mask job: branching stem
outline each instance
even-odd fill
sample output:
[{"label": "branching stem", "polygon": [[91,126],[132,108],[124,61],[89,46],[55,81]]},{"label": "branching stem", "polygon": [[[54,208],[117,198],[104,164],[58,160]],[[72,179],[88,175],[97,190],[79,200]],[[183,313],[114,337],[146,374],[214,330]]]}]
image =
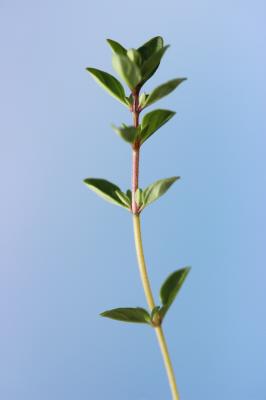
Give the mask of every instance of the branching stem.
[{"label": "branching stem", "polygon": [[[155,304],[151,288],[147,271],[144,254],[142,241],[140,217],[138,206],[135,199],[135,193],[138,188],[139,172],[140,144],[137,140],[133,145],[132,162],[132,210],[133,218],[134,236],[138,263],[139,267],[140,275],[146,298],[150,311],[152,311],[155,306]],[[174,372],[169,353],[162,326],[156,326],[155,329],[160,348],[164,362],[172,394],[172,400],[180,400],[176,383]],[[138,128],[139,122],[139,91],[136,91],[133,95],[133,104],[132,108],[133,116],[134,126]]]}]

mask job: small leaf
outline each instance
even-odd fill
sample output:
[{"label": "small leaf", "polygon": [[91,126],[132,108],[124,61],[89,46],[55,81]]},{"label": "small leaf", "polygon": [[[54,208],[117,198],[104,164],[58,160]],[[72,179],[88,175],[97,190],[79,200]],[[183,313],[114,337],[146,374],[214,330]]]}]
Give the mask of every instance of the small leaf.
[{"label": "small leaf", "polygon": [[117,192],[122,193],[119,187],[112,183],[108,181],[103,179],[93,178],[88,178],[84,180],[84,182],[89,188],[101,197],[108,201],[112,203],[128,209],[130,207],[127,207],[123,201],[122,202]]},{"label": "small leaf", "polygon": [[125,105],[128,106],[124,89],[120,82],[113,76],[110,74],[106,72],[93,68],[86,68],[87,71],[92,75],[96,82],[106,90],[113,96]]},{"label": "small leaf", "polygon": [[151,320],[154,316],[154,315],[158,313],[161,307],[160,306],[156,306],[152,309],[151,314]]},{"label": "small leaf", "polygon": [[131,90],[133,90],[138,84],[141,80],[141,75],[139,67],[135,64],[126,56],[116,54],[114,55],[113,56],[112,61],[113,67],[120,77],[124,80]]},{"label": "small leaf", "polygon": [[155,306],[152,311],[151,314],[151,321],[153,326],[160,326],[162,321],[162,317],[160,311],[161,307],[159,306]]},{"label": "small leaf", "polygon": [[141,108],[142,109],[144,108],[147,101],[147,99],[149,95],[144,92],[142,92],[139,98],[139,105]]},{"label": "small leaf", "polygon": [[163,195],[171,186],[176,180],[180,178],[181,177],[170,177],[172,178],[168,178],[159,180],[145,188],[143,192],[143,201],[144,207],[145,207],[153,202]]},{"label": "small leaf", "polygon": [[132,126],[127,126],[117,127],[114,125],[112,125],[112,127],[117,134],[127,142],[129,143],[133,143],[138,135],[139,129]]},{"label": "small leaf", "polygon": [[142,189],[138,188],[135,193],[135,200],[139,208],[140,206],[141,208],[143,201],[143,193]]},{"label": "small leaf", "polygon": [[148,106],[159,100],[165,96],[169,94],[179,85],[188,78],[178,78],[169,81],[159,86],[152,91],[147,98],[143,105],[143,108]]},{"label": "small leaf", "polygon": [[146,114],[143,118],[141,124],[141,143],[143,143],[155,132],[168,121],[175,115],[175,112],[168,110],[161,109],[157,109]]},{"label": "small leaf", "polygon": [[130,208],[131,206],[131,202],[127,195],[124,192],[120,191],[117,190],[116,193],[119,198],[124,204],[127,208]]},{"label": "small leaf", "polygon": [[142,85],[154,74],[158,67],[165,52],[169,47],[169,45],[167,45],[159,50],[155,53],[142,64],[141,71],[142,79],[141,83]]},{"label": "small leaf", "polygon": [[118,42],[111,39],[107,39],[107,41],[110,46],[115,54],[121,55],[125,55],[127,54],[127,50],[119,43]]},{"label": "small leaf", "polygon": [[161,314],[163,318],[176,297],[179,291],[191,268],[190,267],[186,267],[184,268],[176,271],[169,275],[168,277],[163,284],[160,290],[160,296],[162,304],[162,307],[160,311]]},{"label": "small leaf", "polygon": [[150,316],[148,312],[144,309],[139,307],[135,308],[118,308],[110,310],[105,311],[100,314],[101,316],[121,321],[125,322],[138,323],[145,323],[150,324]]}]

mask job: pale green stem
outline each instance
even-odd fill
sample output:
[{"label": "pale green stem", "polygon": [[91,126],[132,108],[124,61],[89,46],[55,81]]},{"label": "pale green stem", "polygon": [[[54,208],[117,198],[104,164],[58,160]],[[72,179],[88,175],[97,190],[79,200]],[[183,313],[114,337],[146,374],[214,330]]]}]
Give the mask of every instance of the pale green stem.
[{"label": "pale green stem", "polygon": [[[141,231],[140,218],[139,214],[133,214],[134,235],[137,257],[141,279],[145,294],[148,305],[151,312],[155,305],[154,300],[147,272],[143,249]],[[154,327],[157,337],[163,358],[172,394],[172,400],[180,400],[177,387],[173,368],[167,346],[162,327],[160,326]]]}]

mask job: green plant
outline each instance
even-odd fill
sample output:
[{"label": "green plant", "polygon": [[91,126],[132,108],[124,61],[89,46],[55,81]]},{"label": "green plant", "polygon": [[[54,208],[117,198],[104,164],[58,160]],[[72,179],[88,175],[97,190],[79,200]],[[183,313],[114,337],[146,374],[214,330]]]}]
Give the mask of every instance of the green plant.
[{"label": "green plant", "polygon": [[162,286],[160,292],[161,305],[156,305],[153,296],[147,272],[143,249],[141,233],[140,214],[146,207],[165,193],[179,177],[176,176],[159,180],[144,189],[139,188],[139,158],[141,146],[163,125],[173,117],[175,112],[163,109],[157,109],[144,115],[140,123],[139,118],[140,112],[170,93],[187,78],[177,78],[169,81],[157,87],[150,93],[140,92],[146,81],[151,78],[158,68],[164,54],[169,46],[164,46],[162,37],[154,37],[137,49],[126,50],[122,45],[111,39],[107,40],[113,52],[112,62],[113,68],[130,89],[130,96],[126,95],[124,88],[116,78],[108,73],[94,68],[87,68],[87,70],[100,85],[131,111],[133,118],[133,125],[123,125],[119,127],[113,126],[116,133],[132,147],[132,189],[124,192],[116,185],[104,179],[87,178],[84,181],[89,188],[108,201],[124,208],[132,213],[136,251],[140,274],[149,310],[140,307],[134,308],[129,307],[112,309],[101,313],[102,316],[126,322],[141,323],[147,324],[154,328],[158,339],[168,377],[173,399],[179,400],[179,396],[172,365],[162,327],[164,319],[169,309],[189,272],[190,268],[186,267],[173,272],[165,281]]}]

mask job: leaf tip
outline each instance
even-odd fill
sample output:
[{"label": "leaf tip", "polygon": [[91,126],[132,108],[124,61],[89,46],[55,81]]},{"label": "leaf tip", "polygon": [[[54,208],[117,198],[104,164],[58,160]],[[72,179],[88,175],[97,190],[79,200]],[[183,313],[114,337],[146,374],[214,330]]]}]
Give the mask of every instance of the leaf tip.
[{"label": "leaf tip", "polygon": [[112,48],[112,44],[113,40],[109,38],[107,38],[106,41],[111,48]]},{"label": "leaf tip", "polygon": [[106,316],[106,312],[103,312],[99,313],[99,316],[104,317]]},{"label": "leaf tip", "polygon": [[179,176],[175,176],[172,178],[174,183],[176,181],[182,178]]}]

